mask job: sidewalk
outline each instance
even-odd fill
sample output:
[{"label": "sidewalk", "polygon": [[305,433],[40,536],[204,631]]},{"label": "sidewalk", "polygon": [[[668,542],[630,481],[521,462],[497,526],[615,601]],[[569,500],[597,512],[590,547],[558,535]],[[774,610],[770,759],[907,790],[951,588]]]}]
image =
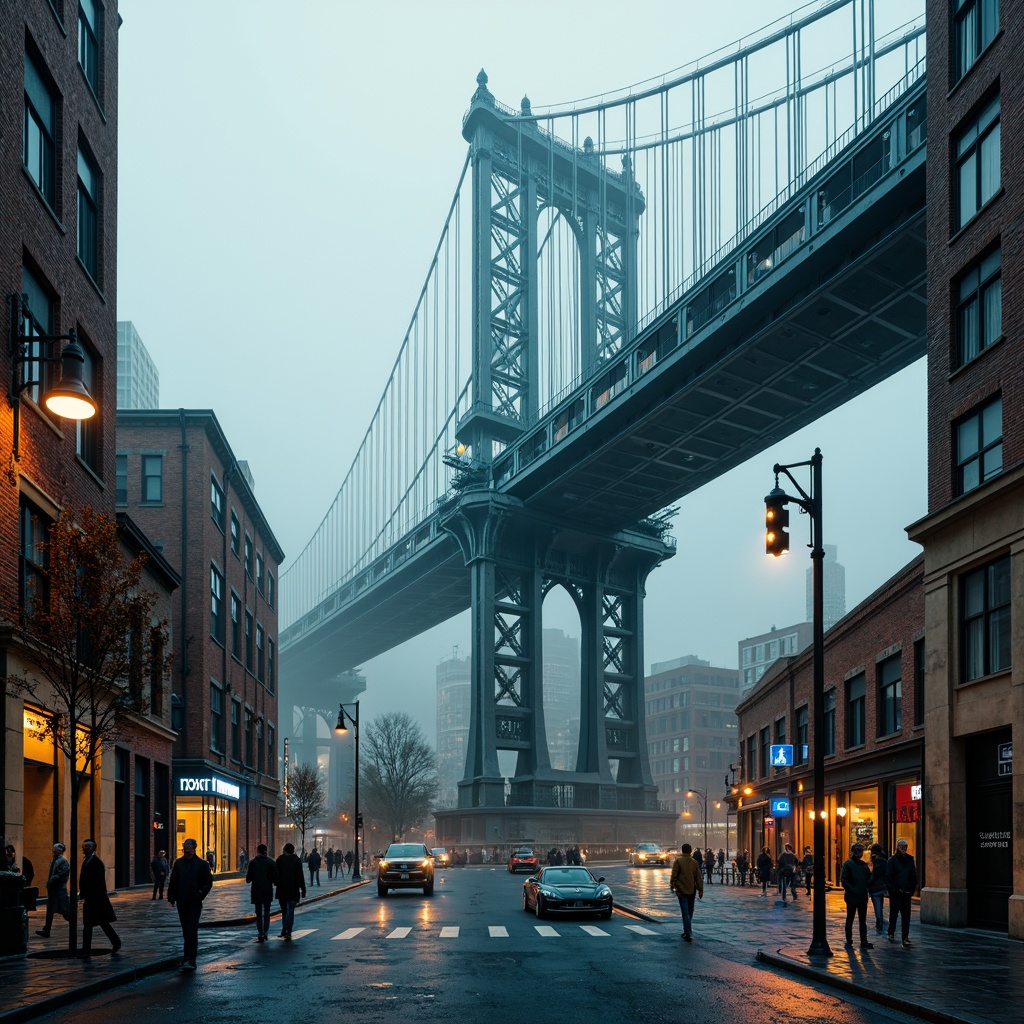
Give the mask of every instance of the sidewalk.
[{"label": "sidewalk", "polygon": [[[914,905],[910,950],[891,944],[873,931],[873,914],[869,911],[869,937],[876,947],[870,951],[843,948],[845,910],[840,892],[827,893],[827,937],[835,956],[812,960],[806,953],[811,934],[811,901],[801,892],[798,902],[781,904],[773,891],[763,900],[759,888],[709,885],[694,917],[695,951],[702,948],[739,963],[757,961],[771,968],[796,974],[939,1024],[1001,1024],[1019,1017],[1024,1001],[1024,945],[999,933],[921,925]],[[34,934],[44,921],[42,910],[29,915],[30,940],[28,956],[0,957],[1,1024],[24,1021],[67,1006],[90,995],[180,966],[181,934],[176,911],[163,901],[150,901],[150,887],[120,891],[111,899],[119,918],[115,925],[124,945],[119,955],[108,955],[105,937],[97,930],[94,936],[95,957],[85,962],[53,956],[67,948],[67,924],[56,921],[49,940]],[[240,928],[254,928],[248,887],[240,878],[218,880],[204,905],[200,934],[200,955],[237,948]],[[656,869],[630,869],[624,881],[613,882],[617,905],[677,931],[678,902],[668,890],[668,871]],[[334,896],[353,886],[345,879],[328,880],[322,872],[323,886],[311,889],[303,905]],[[466,871],[491,870],[493,866],[470,866]]]}]

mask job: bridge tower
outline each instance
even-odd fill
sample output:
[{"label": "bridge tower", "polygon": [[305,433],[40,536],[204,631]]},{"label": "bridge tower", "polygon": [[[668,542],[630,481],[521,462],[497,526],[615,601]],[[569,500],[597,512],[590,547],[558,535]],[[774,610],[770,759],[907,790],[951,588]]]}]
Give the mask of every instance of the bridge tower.
[{"label": "bridge tower", "polygon": [[[502,845],[531,840],[542,847],[567,843],[625,845],[640,837],[674,840],[676,815],[660,810],[649,767],[644,724],[643,596],[647,574],[674,551],[653,523],[607,535],[573,522],[569,506],[563,520],[537,514],[489,486],[493,456],[535,422],[539,411],[538,353],[539,219],[545,207],[552,207],[569,223],[579,251],[579,352],[573,354],[584,373],[627,343],[636,319],[636,241],[644,201],[626,158],[621,173],[607,170],[589,139],[577,150],[540,129],[525,98],[519,113],[496,103],[482,70],[462,132],[470,143],[473,178],[473,403],[458,425],[457,436],[472,454],[444,507],[442,524],[458,543],[470,573],[472,629],[471,714],[465,775],[459,786],[459,809],[436,812],[438,840],[450,845]],[[581,619],[581,724],[575,771],[552,769],[545,734],[541,607],[546,593],[561,585],[573,599]],[[516,752],[515,775],[506,779],[499,768],[498,751]]]}]

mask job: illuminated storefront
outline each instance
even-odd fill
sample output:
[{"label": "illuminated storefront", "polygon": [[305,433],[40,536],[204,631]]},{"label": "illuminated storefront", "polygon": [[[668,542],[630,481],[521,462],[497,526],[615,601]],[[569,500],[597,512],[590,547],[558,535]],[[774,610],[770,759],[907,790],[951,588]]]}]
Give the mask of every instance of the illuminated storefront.
[{"label": "illuminated storefront", "polygon": [[181,856],[183,841],[187,838],[196,839],[201,856],[213,851],[215,871],[222,872],[234,871],[235,855],[238,848],[239,804],[244,796],[244,785],[224,775],[208,771],[183,771],[174,775],[175,817],[174,856]]}]

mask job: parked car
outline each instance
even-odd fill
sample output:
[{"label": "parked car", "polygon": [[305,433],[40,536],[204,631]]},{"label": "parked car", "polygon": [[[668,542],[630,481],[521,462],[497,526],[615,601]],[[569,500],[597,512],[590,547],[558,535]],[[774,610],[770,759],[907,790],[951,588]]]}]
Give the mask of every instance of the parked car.
[{"label": "parked car", "polygon": [[610,919],[613,908],[613,896],[603,877],[595,877],[589,869],[581,866],[549,866],[540,868],[524,881],[522,906],[525,912],[533,911],[539,919],[550,913],[597,913],[601,918]]},{"label": "parked car", "polygon": [[445,848],[431,848],[430,853],[437,867],[445,867],[449,866],[450,860],[449,854]]},{"label": "parked car", "polygon": [[533,872],[539,867],[539,860],[536,854],[532,849],[526,848],[522,848],[512,853],[508,862],[508,869],[509,873],[516,873],[523,870]]},{"label": "parked car", "polygon": [[421,888],[425,896],[432,896],[434,888],[434,860],[426,846],[418,843],[395,843],[390,845],[378,862],[377,888],[379,897],[385,897],[390,889],[411,888]]},{"label": "parked car", "polygon": [[666,866],[670,864],[672,859],[672,854],[662,848],[659,844],[651,842],[642,842],[629,852],[629,866]]}]

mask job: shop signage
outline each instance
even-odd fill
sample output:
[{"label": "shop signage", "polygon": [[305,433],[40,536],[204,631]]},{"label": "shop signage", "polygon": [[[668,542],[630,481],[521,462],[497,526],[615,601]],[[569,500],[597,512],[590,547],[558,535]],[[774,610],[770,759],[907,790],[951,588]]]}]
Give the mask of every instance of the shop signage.
[{"label": "shop signage", "polygon": [[774,744],[770,746],[770,759],[773,767],[784,767],[793,766],[794,762],[793,755],[793,745],[789,744]]},{"label": "shop signage", "polygon": [[771,815],[781,817],[788,816],[791,812],[791,800],[787,797],[772,797],[770,801]]},{"label": "shop signage", "polygon": [[1007,776],[1012,775],[1012,742],[997,743],[997,776]]},{"label": "shop signage", "polygon": [[919,783],[914,785],[899,785],[895,786],[896,794],[896,821],[900,823],[912,823],[921,819],[921,787]]},{"label": "shop signage", "polygon": [[763,824],[767,827],[774,826],[774,818],[770,816],[765,816],[763,819]]},{"label": "shop signage", "polygon": [[180,776],[177,781],[177,794],[181,796],[217,796],[236,801],[240,800],[241,788],[238,784],[216,775],[211,774],[203,776]]}]

